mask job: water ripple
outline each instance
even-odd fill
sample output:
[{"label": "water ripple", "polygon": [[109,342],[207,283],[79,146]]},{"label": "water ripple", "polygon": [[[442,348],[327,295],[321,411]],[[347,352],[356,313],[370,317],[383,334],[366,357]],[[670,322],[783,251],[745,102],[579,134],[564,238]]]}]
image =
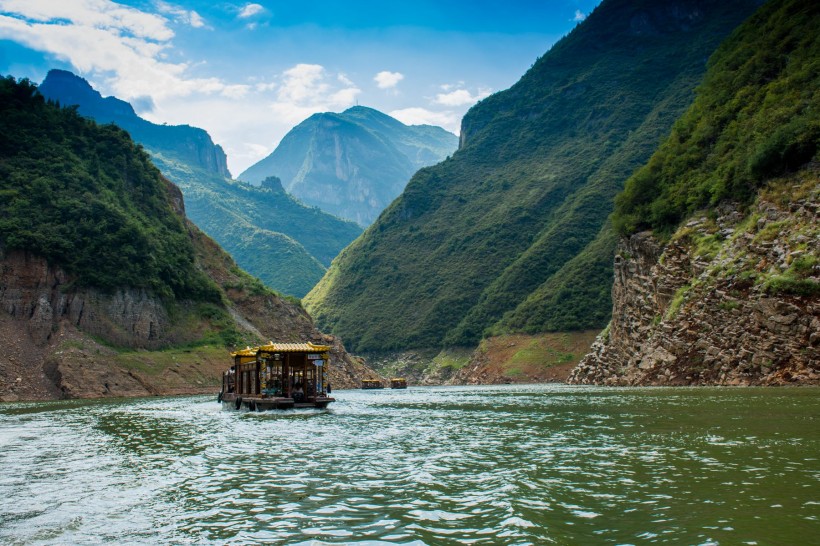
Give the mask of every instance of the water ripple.
[{"label": "water ripple", "polygon": [[820,426],[820,398],[818,389],[610,389],[558,386],[412,388],[405,391],[340,391],[331,409],[252,413],[225,412],[209,397],[0,405],[0,544],[46,544],[448,544],[789,543],[820,534]]}]

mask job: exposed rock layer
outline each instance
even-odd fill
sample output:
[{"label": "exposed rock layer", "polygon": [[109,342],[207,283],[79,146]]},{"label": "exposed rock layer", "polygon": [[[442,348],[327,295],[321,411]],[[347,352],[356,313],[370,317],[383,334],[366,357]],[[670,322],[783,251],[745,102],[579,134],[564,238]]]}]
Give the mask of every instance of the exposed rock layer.
[{"label": "exposed rock layer", "polygon": [[778,279],[788,279],[800,259],[812,269],[803,275],[805,283],[820,283],[820,232],[818,228],[818,197],[820,190],[815,173],[811,182],[789,186],[780,195],[807,195],[795,200],[762,197],[749,217],[724,205],[714,222],[705,217],[693,219],[676,233],[669,244],[662,245],[649,233],[640,233],[621,241],[615,261],[612,322],[571,375],[570,383],[624,385],[705,384],[744,385],[820,384],[820,301],[815,293],[798,294],[776,289]]},{"label": "exposed rock layer", "polygon": [[[170,366],[162,363],[172,357],[155,350],[194,341],[202,334],[202,324],[181,324],[171,318],[163,302],[145,290],[122,289],[110,294],[91,289],[72,290],[70,277],[62,270],[27,252],[15,251],[0,256],[0,401],[36,399],[130,396],[217,392],[222,371],[230,365],[229,350],[216,348],[180,350]],[[358,387],[362,377],[372,372],[364,365],[347,354],[340,340],[319,332],[303,309],[267,292],[254,294],[232,288],[226,294],[230,302],[230,312],[239,329],[260,340],[309,341],[332,345],[331,383],[336,389]],[[237,282],[229,267],[233,263],[211,240],[194,229],[200,260],[211,277],[223,286]]]}]

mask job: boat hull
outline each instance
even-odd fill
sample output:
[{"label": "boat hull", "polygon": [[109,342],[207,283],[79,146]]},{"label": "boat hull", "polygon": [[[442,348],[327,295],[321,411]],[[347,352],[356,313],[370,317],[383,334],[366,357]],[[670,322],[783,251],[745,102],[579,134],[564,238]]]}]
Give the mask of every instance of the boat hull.
[{"label": "boat hull", "polygon": [[329,397],[318,397],[298,402],[292,398],[276,397],[250,396],[239,396],[229,393],[218,398],[224,409],[254,411],[264,411],[282,409],[305,408],[325,408],[331,403],[336,399]]}]

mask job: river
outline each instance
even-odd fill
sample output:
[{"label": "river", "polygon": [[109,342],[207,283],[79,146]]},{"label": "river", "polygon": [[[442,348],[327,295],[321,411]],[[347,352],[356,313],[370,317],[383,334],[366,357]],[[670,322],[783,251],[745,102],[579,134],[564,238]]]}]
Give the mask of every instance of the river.
[{"label": "river", "polygon": [[336,402],[329,409],[247,413],[222,410],[212,396],[0,404],[0,544],[432,544],[820,544],[820,388],[609,388],[537,385],[490,387],[433,387],[375,391],[335,391]]}]

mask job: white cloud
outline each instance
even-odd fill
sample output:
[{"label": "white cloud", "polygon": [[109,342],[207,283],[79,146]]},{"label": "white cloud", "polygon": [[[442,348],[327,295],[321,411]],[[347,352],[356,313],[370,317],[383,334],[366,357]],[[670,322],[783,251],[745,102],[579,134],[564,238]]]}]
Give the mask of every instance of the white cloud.
[{"label": "white cloud", "polygon": [[177,22],[188,25],[195,28],[202,28],[206,26],[203,18],[195,11],[189,11],[160,0],[155,0],[155,5],[158,11],[161,13],[173,16]]},{"label": "white cloud", "polygon": [[[490,95],[490,89],[481,88],[475,95],[464,89],[458,89],[445,93],[441,93],[437,95],[433,102],[441,105],[453,107],[471,105]],[[453,88],[451,86],[441,86],[445,90]]]},{"label": "white cloud", "polygon": [[460,128],[460,116],[451,111],[445,111],[437,112],[419,107],[413,107],[390,111],[389,115],[408,125],[419,125],[424,124],[440,126],[458,135]]},{"label": "white cloud", "polygon": [[254,3],[249,3],[242,8],[239,13],[239,17],[244,19],[249,18],[264,12],[266,10],[262,5]]},{"label": "white cloud", "polygon": [[144,12],[106,0],[64,0],[57,2],[50,0],[1,0],[0,9],[7,15],[24,17],[29,24],[46,23],[64,26],[75,26],[105,30],[109,30],[143,39],[164,41],[172,38],[174,34],[168,26],[165,18],[158,15]]},{"label": "white cloud", "polygon": [[136,97],[151,97],[154,101],[171,96],[187,96],[194,93],[217,94],[221,93],[233,97],[242,96],[244,86],[229,85],[216,78],[190,78],[186,76],[188,64],[169,61],[166,54],[174,34],[168,25],[169,21],[161,15],[144,12],[106,0],[63,0],[57,3],[50,0],[0,0],[0,8],[4,13],[0,18],[0,39],[11,39],[33,49],[51,54],[69,63],[85,76],[96,76],[98,81],[103,81],[115,95],[126,100]]},{"label": "white cloud", "polygon": [[381,71],[373,78],[379,88],[384,89],[390,89],[395,88],[400,81],[404,79],[404,75],[398,72]]},{"label": "white cloud", "polygon": [[577,22],[580,22],[586,19],[586,14],[585,14],[579,10],[576,10],[574,16],[573,20]]},{"label": "white cloud", "polygon": [[295,123],[301,121],[310,115],[319,111],[337,110],[346,108],[354,104],[357,96],[362,92],[346,77],[336,76],[335,81],[345,86],[340,88],[331,85],[335,78],[329,77],[324,67],[320,65],[310,64],[298,64],[282,73],[282,81],[279,85],[275,101],[269,107],[280,116]]}]

